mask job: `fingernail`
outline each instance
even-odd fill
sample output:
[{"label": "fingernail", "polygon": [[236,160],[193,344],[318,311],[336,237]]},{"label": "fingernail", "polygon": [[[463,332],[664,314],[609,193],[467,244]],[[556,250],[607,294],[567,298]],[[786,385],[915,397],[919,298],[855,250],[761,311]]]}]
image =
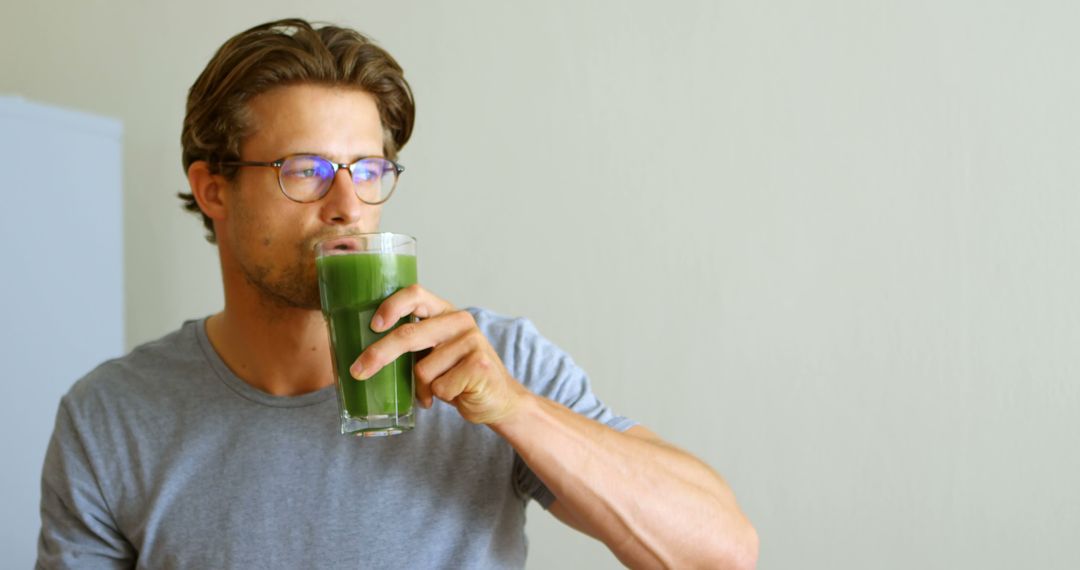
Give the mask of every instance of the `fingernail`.
[{"label": "fingernail", "polygon": [[350,366],[350,373],[354,379],[358,380],[362,380],[361,375],[363,371],[362,365],[358,362]]},{"label": "fingernail", "polygon": [[378,332],[382,328],[383,324],[383,320],[381,316],[375,315],[371,321],[371,327],[374,332]]}]

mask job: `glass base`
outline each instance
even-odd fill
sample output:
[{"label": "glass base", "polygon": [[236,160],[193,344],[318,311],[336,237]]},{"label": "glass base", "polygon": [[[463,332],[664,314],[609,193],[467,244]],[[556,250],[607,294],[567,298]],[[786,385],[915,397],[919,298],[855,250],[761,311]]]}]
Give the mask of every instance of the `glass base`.
[{"label": "glass base", "polygon": [[412,430],[415,426],[414,412],[403,415],[374,415],[353,417],[343,412],[341,419],[341,434],[353,434],[358,437],[379,437],[399,434]]}]

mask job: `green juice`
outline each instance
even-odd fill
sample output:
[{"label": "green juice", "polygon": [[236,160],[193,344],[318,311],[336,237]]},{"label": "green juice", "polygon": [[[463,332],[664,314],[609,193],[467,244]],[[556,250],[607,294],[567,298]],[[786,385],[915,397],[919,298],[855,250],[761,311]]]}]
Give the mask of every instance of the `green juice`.
[{"label": "green juice", "polygon": [[[343,433],[398,426],[400,416],[408,416],[406,429],[412,426],[413,398],[413,353],[404,354],[364,381],[355,380],[348,371],[363,350],[389,332],[376,333],[371,330],[370,321],[383,300],[395,292],[417,282],[417,264],[415,255],[379,253],[347,253],[320,257],[316,261],[322,307],[328,326],[332,348],[334,368],[339,388],[339,403],[343,420],[359,420],[357,430],[342,428]],[[409,321],[407,317],[394,324],[393,328]]]}]

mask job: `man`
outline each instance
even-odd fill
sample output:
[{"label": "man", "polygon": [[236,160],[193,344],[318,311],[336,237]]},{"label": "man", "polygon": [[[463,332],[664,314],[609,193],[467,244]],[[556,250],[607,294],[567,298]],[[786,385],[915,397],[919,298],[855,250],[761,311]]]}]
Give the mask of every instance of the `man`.
[{"label": "man", "polygon": [[[188,210],[199,213],[219,250],[225,295],[225,309],[96,368],[63,398],[44,467],[39,567],[249,568],[426,567],[465,568],[522,567],[525,559],[524,509],[531,497],[565,523],[604,542],[623,563],[631,567],[750,568],[757,562],[757,537],[723,480],[703,463],[600,404],[582,372],[526,320],[505,318],[480,309],[459,310],[419,285],[399,291],[381,305],[371,327],[379,331],[409,314],[421,320],[394,330],[359,356],[351,371],[360,382],[405,352],[421,352],[415,367],[420,412],[415,431],[387,438],[357,439],[337,434],[334,378],[314,271],[313,244],[327,237],[378,230],[382,202],[361,199],[347,165],[374,160],[396,172],[395,156],[410,138],[414,113],[412,95],[396,61],[355,31],[329,26],[315,29],[303,20],[284,20],[252,28],[225,42],[190,90],[182,137],[183,157],[191,193],[184,196]],[[315,154],[331,165],[318,192],[300,197],[280,176],[282,158]]]}]

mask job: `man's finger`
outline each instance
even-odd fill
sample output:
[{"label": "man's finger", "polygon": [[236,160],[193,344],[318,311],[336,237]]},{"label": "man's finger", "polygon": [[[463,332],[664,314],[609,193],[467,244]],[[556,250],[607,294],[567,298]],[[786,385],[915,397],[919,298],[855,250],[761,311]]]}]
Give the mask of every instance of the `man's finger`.
[{"label": "man's finger", "polygon": [[396,292],[383,301],[373,317],[371,323],[371,329],[375,332],[381,332],[402,318],[411,315],[424,319],[431,318],[451,312],[455,309],[450,303],[431,293],[417,283]]},{"label": "man's finger", "polygon": [[419,322],[403,324],[366,348],[354,362],[349,371],[357,380],[365,380],[401,355],[434,347],[459,335],[470,326],[474,326],[475,322],[467,312],[461,311],[442,315]]},{"label": "man's finger", "polygon": [[425,408],[430,408],[432,400],[431,384],[449,371],[468,354],[477,347],[472,335],[472,331],[468,331],[439,346],[422,359],[418,360],[414,366],[414,376],[416,383],[417,398]]},{"label": "man's finger", "polygon": [[475,377],[475,370],[470,361],[473,357],[469,354],[448,371],[439,377],[430,385],[431,394],[444,401],[450,403],[461,394]]}]

